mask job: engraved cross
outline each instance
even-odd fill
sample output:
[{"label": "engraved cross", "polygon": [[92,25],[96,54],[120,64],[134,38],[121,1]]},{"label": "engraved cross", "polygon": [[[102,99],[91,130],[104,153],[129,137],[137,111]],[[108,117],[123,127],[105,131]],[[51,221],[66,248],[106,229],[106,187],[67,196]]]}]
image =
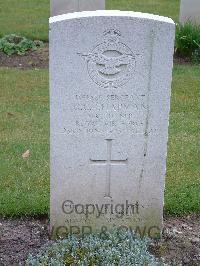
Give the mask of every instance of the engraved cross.
[{"label": "engraved cross", "polygon": [[107,159],[105,160],[91,160],[90,158],[90,163],[96,165],[102,165],[106,166],[106,184],[105,197],[113,198],[111,196],[111,168],[112,166],[121,165],[127,165],[128,161],[128,158],[124,160],[112,160],[112,143],[113,139],[106,139],[107,143]]}]

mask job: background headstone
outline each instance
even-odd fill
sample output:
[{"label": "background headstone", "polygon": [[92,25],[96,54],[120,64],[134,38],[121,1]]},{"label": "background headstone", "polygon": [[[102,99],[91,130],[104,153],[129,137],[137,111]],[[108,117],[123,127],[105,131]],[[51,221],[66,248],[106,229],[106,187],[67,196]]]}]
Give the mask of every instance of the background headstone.
[{"label": "background headstone", "polygon": [[183,24],[187,22],[188,20],[195,24],[200,25],[200,0],[181,0],[180,15],[180,23]]},{"label": "background headstone", "polygon": [[162,227],[168,131],[168,123],[170,107],[170,93],[173,58],[175,25],[171,19],[152,15],[131,12],[109,11],[76,13],[50,18],[50,75],[51,109],[51,228],[60,229],[82,233],[87,226],[92,232],[107,229],[115,225],[130,226],[133,230],[137,229],[151,236],[158,234]]},{"label": "background headstone", "polygon": [[104,10],[105,8],[105,0],[50,0],[50,4],[51,16],[55,16],[68,13],[82,11],[89,11]]}]

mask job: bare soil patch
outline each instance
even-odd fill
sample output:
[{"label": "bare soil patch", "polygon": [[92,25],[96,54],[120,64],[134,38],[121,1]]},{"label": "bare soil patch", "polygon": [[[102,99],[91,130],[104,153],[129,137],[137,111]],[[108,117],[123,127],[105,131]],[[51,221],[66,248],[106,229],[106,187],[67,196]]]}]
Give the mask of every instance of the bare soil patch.
[{"label": "bare soil patch", "polygon": [[164,258],[170,265],[198,266],[200,265],[200,215],[193,215],[185,217],[166,217],[164,221],[163,237],[161,241],[156,241],[151,243],[150,249],[151,253],[152,253],[158,257]]},{"label": "bare soil patch", "polygon": [[[54,242],[49,240],[48,234],[49,226],[48,218],[44,217],[39,219],[29,218],[24,218],[12,220],[13,219],[0,219],[0,265],[4,266],[17,265],[21,262],[23,265],[29,253],[34,255],[38,253],[40,249],[52,244]],[[171,265],[197,266],[200,265],[200,238],[199,234],[200,230],[200,215],[193,215],[181,218],[169,217],[165,218],[165,226],[162,241],[153,241],[150,247],[150,252],[158,257],[162,257]]]},{"label": "bare soil patch", "polygon": [[48,44],[44,44],[46,45],[42,48],[40,48],[36,51],[31,51],[27,52],[27,54],[22,56],[20,55],[14,55],[8,56],[0,50],[0,67],[11,67],[22,69],[44,68],[48,68],[49,62],[49,49]]}]

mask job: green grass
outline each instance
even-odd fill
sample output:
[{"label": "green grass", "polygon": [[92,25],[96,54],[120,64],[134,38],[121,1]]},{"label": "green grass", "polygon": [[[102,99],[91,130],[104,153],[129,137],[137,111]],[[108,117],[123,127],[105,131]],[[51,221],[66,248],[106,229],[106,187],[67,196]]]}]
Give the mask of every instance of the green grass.
[{"label": "green grass", "polygon": [[171,112],[170,121],[168,162],[166,198],[166,211],[171,214],[182,214],[192,212],[200,212],[200,67],[196,66],[176,66],[174,70],[173,81],[173,85],[171,105]]},{"label": "green grass", "polygon": [[49,0],[0,0],[0,37],[7,34],[13,33],[22,35],[32,39],[39,39],[44,41],[48,41],[48,28],[49,6]]},{"label": "green grass", "polygon": [[[47,214],[49,207],[49,108],[48,85],[48,70],[33,70],[25,71],[13,69],[0,69],[1,82],[0,85],[0,215],[12,216],[14,215]],[[196,212],[200,211],[199,199],[200,183],[200,75],[200,68],[196,66],[175,66],[173,80],[172,100],[170,124],[170,132],[167,174],[166,205],[165,209],[167,213],[180,215],[185,213]],[[32,155],[27,159],[22,159],[22,153],[29,149]]]},{"label": "green grass", "polygon": [[[39,39],[44,41],[48,41],[48,28],[49,6],[49,0],[0,0],[0,37],[11,33],[20,34],[29,38],[34,39]],[[180,1],[178,0],[106,0],[106,9],[111,9],[128,10],[145,12],[167,16],[172,18],[178,22]]]},{"label": "green grass", "polygon": [[[0,75],[1,79],[0,86],[0,214],[11,215],[34,214],[40,214],[47,213],[49,201],[49,118],[48,75],[47,70],[38,71],[36,70],[26,71],[10,69],[0,69]],[[31,157],[27,159],[22,159],[22,153],[29,149],[31,152]]]},{"label": "green grass", "polygon": [[178,22],[179,18],[180,0],[107,0],[106,3],[106,9],[127,10],[133,11],[150,13],[170,17],[177,22]]},{"label": "green grass", "polygon": [[183,25],[178,25],[176,31],[176,53],[183,57],[188,57],[192,59],[192,61],[200,64],[200,25],[194,25],[190,22],[188,22]]}]

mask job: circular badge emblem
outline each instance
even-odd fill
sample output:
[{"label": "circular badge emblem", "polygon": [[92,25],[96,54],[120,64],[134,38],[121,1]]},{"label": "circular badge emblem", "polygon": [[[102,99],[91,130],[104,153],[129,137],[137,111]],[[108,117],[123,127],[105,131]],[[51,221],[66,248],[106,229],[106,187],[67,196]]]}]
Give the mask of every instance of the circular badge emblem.
[{"label": "circular badge emblem", "polygon": [[99,86],[105,88],[116,88],[123,85],[129,81],[132,77],[134,73],[136,62],[135,56],[129,47],[123,43],[119,40],[121,35],[119,31],[115,30],[109,30],[104,33],[104,42],[98,45],[93,49],[91,53],[87,54],[78,54],[81,56],[87,61],[88,68],[88,72],[91,79]]}]

